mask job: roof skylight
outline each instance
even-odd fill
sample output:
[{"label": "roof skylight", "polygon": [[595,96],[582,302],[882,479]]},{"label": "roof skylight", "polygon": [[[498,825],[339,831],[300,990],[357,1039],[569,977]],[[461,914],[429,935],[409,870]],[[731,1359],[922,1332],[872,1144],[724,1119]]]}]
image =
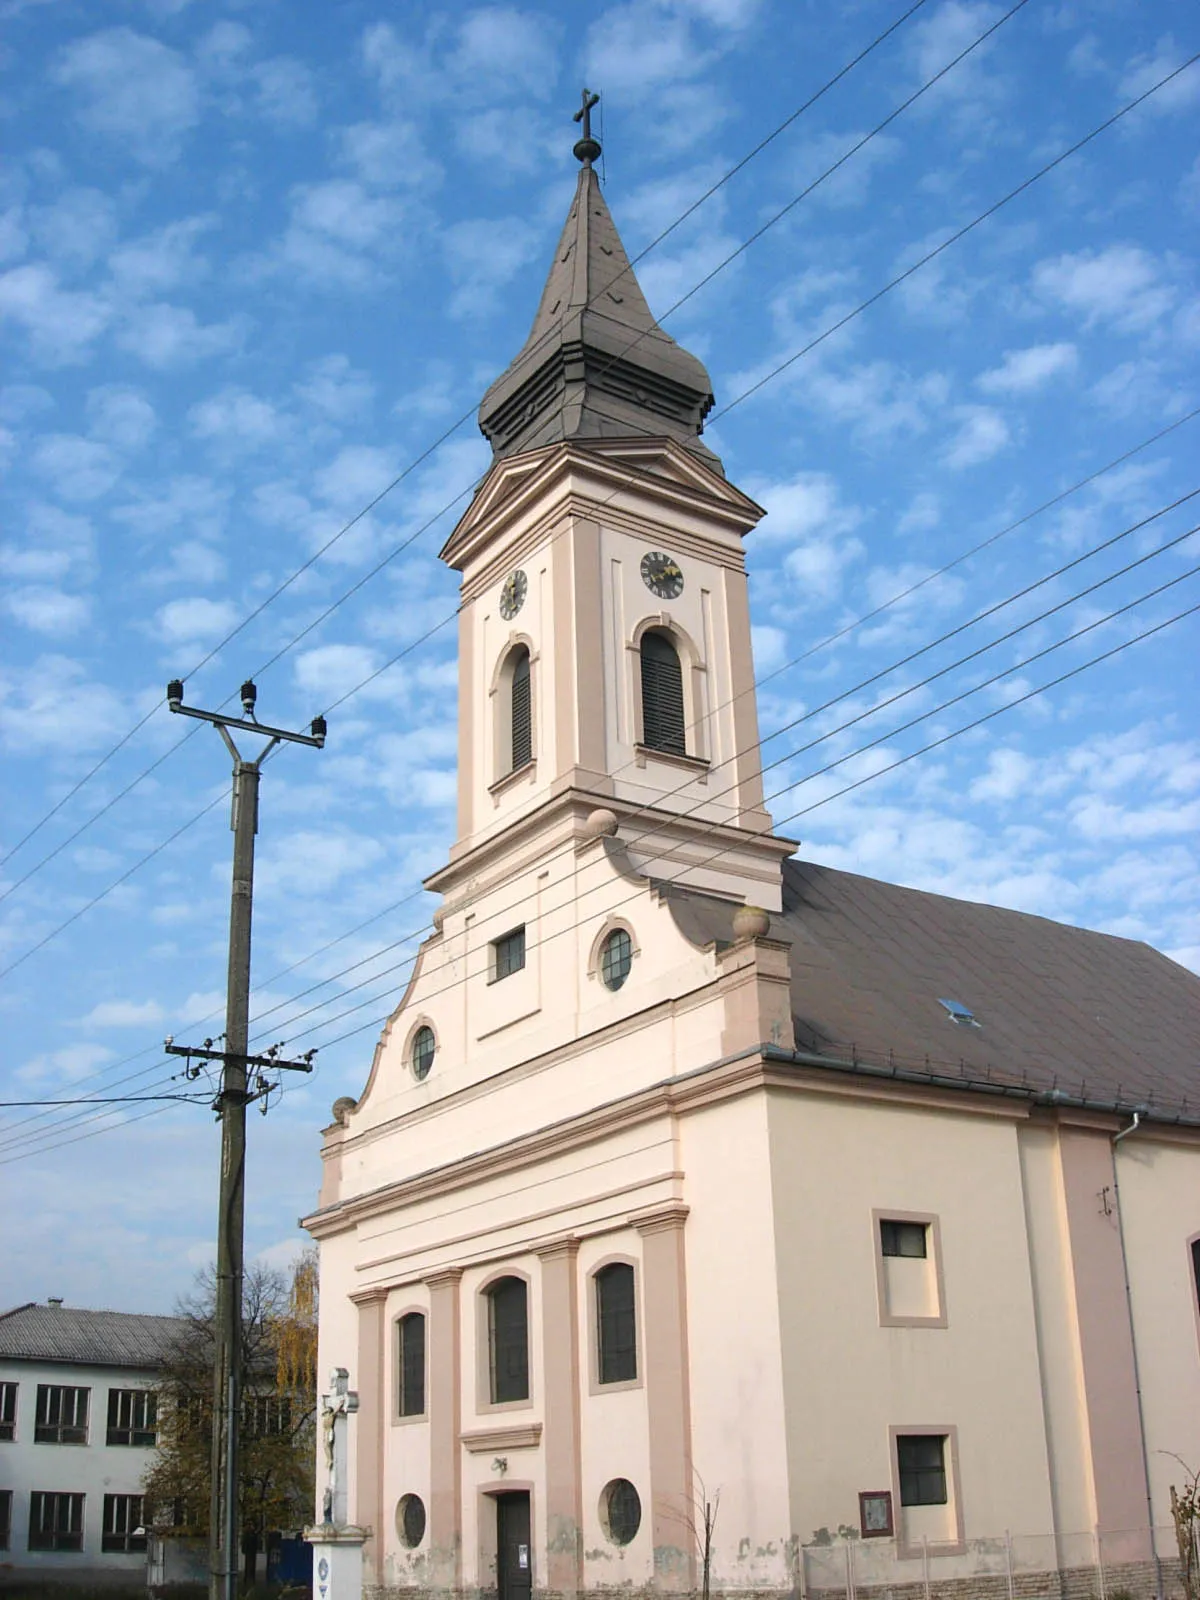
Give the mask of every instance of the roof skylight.
[{"label": "roof skylight", "polygon": [[939,998],[938,1003],[944,1008],[953,1022],[959,1026],[979,1028],[981,1024],[969,1007],[952,998]]}]

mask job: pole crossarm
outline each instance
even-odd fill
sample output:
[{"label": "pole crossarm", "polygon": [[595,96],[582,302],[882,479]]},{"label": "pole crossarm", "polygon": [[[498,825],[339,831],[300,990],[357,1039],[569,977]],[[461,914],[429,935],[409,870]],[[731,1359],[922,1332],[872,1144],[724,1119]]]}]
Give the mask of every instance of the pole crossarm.
[{"label": "pole crossarm", "polygon": [[316,1048],[309,1051],[299,1060],[294,1061],[284,1060],[274,1053],[279,1047],[274,1047],[261,1054],[246,1054],[216,1050],[209,1045],[199,1046],[177,1045],[171,1036],[164,1040],[164,1049],[166,1053],[187,1058],[238,1064],[244,1067],[275,1068],[305,1072],[313,1072]]},{"label": "pole crossarm", "polygon": [[260,734],[275,740],[323,748],[327,735],[327,726],[324,716],[318,716],[313,719],[310,733],[306,734],[278,728],[260,723],[254,716],[253,709],[256,699],[256,686],[249,681],[241,687],[243,706],[248,715],[240,717],[188,706],[183,703],[183,680],[172,680],[168,686],[167,699],[169,711],[211,723],[220,729],[236,728]]}]

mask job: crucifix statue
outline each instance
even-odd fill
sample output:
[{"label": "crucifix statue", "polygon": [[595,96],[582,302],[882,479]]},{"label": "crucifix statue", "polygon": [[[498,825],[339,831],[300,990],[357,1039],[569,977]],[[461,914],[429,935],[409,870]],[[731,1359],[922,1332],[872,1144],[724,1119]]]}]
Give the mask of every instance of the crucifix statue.
[{"label": "crucifix statue", "polygon": [[573,153],[585,166],[589,166],[597,159],[601,152],[601,147],[598,141],[593,137],[591,129],[591,111],[599,103],[600,95],[592,92],[585,87],[582,93],[581,109],[575,113],[573,120],[582,124],[581,137],[575,144]]},{"label": "crucifix statue", "polygon": [[349,1390],[349,1370],[339,1367],[332,1370],[330,1377],[330,1392],[322,1396],[322,1437],[326,1469],[326,1484],[323,1506],[323,1521],[327,1524],[345,1525],[347,1518],[346,1493],[347,1455],[346,1418],[358,1410],[359,1400],[357,1392]]}]

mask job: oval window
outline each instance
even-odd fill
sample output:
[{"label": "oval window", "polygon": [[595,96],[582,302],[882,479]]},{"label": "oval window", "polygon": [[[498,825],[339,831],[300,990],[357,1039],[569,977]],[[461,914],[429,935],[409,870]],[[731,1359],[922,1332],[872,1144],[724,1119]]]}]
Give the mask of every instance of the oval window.
[{"label": "oval window", "polygon": [[640,1528],[641,1516],[641,1504],[639,1495],[632,1483],[624,1479],[614,1479],[602,1491],[600,1508],[601,1520],[605,1534],[612,1543],[623,1546],[631,1542]]},{"label": "oval window", "polygon": [[396,1513],[396,1526],[398,1535],[405,1546],[409,1548],[415,1548],[421,1544],[426,1528],[426,1510],[420,1497],[414,1494],[405,1494],[398,1503]]},{"label": "oval window", "polygon": [[602,981],[609,990],[617,991],[628,978],[632,963],[632,942],[629,934],[624,928],[616,928],[606,938],[601,948],[600,969]]},{"label": "oval window", "polygon": [[432,1029],[424,1024],[417,1031],[413,1039],[411,1053],[411,1063],[413,1074],[418,1081],[424,1080],[430,1072],[436,1051],[436,1040]]}]

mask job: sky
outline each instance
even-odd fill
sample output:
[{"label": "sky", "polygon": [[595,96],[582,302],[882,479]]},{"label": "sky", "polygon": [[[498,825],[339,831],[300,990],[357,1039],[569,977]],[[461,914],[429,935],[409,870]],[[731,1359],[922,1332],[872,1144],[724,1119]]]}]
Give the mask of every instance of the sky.
[{"label": "sky", "polygon": [[[166,712],[166,680],[185,676],[189,703],[217,707],[253,676],[262,720],[299,730],[328,709],[327,748],[285,747],[264,767],[256,885],[252,1041],[319,1055],[249,1124],[247,1257],[286,1267],[319,1184],[319,1137],[334,1097],[361,1092],[376,1039],[435,903],[419,886],[453,842],[456,581],[436,555],[490,460],[473,409],[525,339],[575,183],[573,115],[583,83],[598,91],[604,191],[653,311],[711,370],[717,404],[705,439],[768,515],[746,543],[772,815],[809,860],[1137,938],[1200,971],[1200,756],[1195,689],[1200,581],[1200,448],[1196,234],[1200,208],[1200,63],[1154,88],[1200,48],[1194,15],[1167,0],[1001,2],[881,0],[596,0],[595,4],[434,5],[352,0],[5,0],[0,195],[0,748],[0,1099],[0,1181],[6,1213],[0,1303],[40,1300],[166,1312],[213,1253],[219,1131],[202,1092],[161,1049],[168,1033],[195,1043],[222,1028],[230,863],[227,756],[214,730]],[[34,1100],[179,1093],[192,1100],[33,1107]]]}]

